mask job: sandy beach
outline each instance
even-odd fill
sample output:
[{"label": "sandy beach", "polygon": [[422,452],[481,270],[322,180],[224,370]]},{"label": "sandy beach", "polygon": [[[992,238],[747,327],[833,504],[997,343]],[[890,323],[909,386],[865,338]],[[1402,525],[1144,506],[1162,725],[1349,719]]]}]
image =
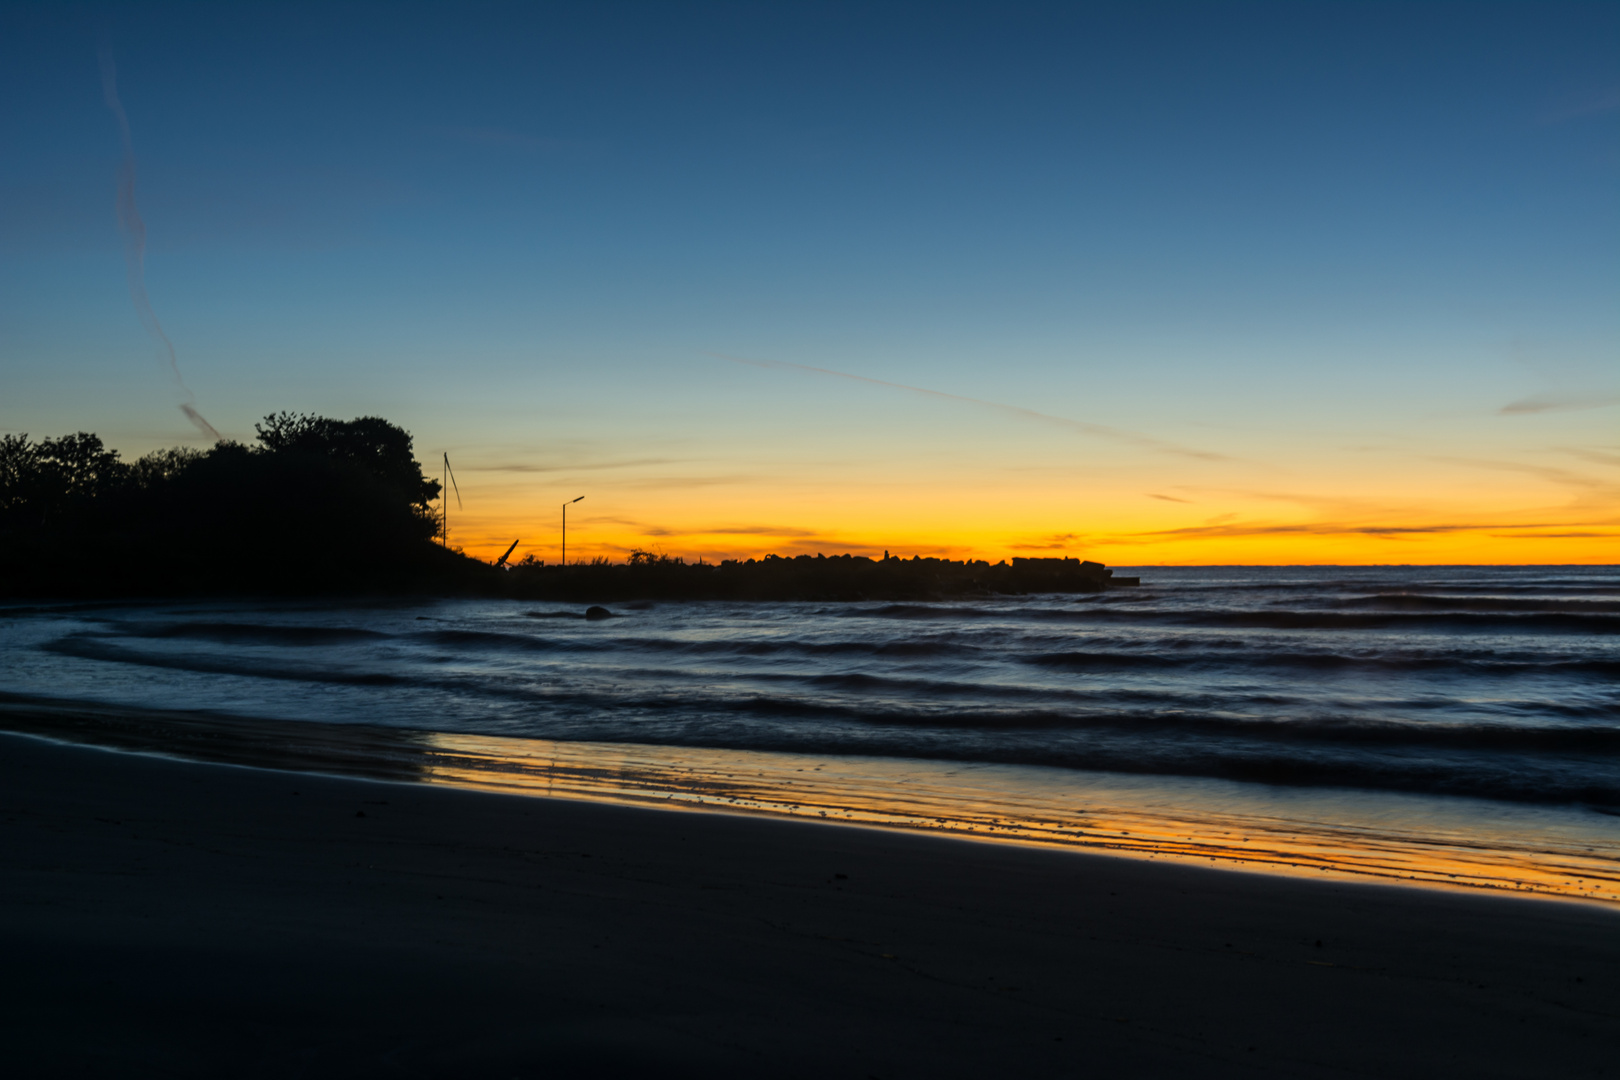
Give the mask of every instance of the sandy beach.
[{"label": "sandy beach", "polygon": [[169,760],[0,735],[0,811],[4,818],[5,1037],[14,1075],[718,1076],[1165,1075],[1612,1076],[1620,1043],[1620,918],[1598,905],[1304,880],[856,828],[702,812],[665,811]]}]

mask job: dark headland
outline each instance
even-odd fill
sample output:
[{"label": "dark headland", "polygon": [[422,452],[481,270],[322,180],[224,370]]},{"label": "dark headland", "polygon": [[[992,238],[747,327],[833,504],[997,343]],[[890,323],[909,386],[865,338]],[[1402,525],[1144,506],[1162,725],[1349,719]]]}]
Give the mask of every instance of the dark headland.
[{"label": "dark headland", "polygon": [[1120,578],[1102,564],[1073,558],[1014,558],[1010,562],[960,561],[926,557],[874,559],[853,554],[782,557],[695,563],[637,552],[621,564],[604,560],[564,567],[519,563],[499,584],[499,592],[516,596],[578,601],[651,599],[808,600],[834,601],[950,599],[1038,593],[1087,593],[1140,584],[1138,578]]},{"label": "dark headland", "polygon": [[25,435],[0,436],[0,597],[433,594],[581,601],[666,600],[921,600],[1043,592],[1082,593],[1138,584],[1096,563],[1073,558],[1015,558],[1008,562],[823,555],[704,562],[634,551],[623,563],[602,560],[550,567],[532,557],[499,567],[465,556],[441,544],[440,483],[423,474],[409,433],[381,418],[334,419],[280,412],[257,424],[254,445],[224,441],[205,451],[175,447],[127,463],[90,433],[34,441]]}]

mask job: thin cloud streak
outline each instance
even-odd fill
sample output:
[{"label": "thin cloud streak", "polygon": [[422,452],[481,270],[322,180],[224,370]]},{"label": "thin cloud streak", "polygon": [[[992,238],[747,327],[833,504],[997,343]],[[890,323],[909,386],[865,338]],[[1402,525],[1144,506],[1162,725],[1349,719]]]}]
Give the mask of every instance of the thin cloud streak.
[{"label": "thin cloud streak", "polygon": [[630,459],[586,464],[542,465],[523,463],[506,463],[464,466],[463,472],[557,473],[608,470],[679,464],[679,459],[650,458],[646,459]]},{"label": "thin cloud streak", "polygon": [[1542,124],[1556,124],[1585,116],[1620,111],[1620,86],[1612,86],[1591,91],[1585,94],[1569,98],[1541,115]]},{"label": "thin cloud streak", "polygon": [[1005,545],[1011,550],[1038,551],[1067,550],[1086,542],[1088,538],[1085,534],[1071,533],[1055,534],[1035,540]]},{"label": "thin cloud streak", "polygon": [[1601,527],[1608,522],[1546,522],[1518,525],[1498,523],[1447,523],[1424,525],[1355,525],[1340,523],[1272,524],[1253,524],[1231,523],[1122,534],[1122,538],[1246,537],[1278,535],[1402,537],[1466,532],[1513,531],[1491,535],[1522,536],[1518,530],[1588,528],[1594,525]]},{"label": "thin cloud streak", "polygon": [[1613,453],[1587,448],[1569,448],[1562,451],[1571,455],[1599,465],[1620,467],[1620,454]]},{"label": "thin cloud streak", "polygon": [[1605,392],[1576,395],[1551,396],[1545,395],[1521,399],[1504,406],[1498,410],[1498,415],[1526,415],[1550,412],[1576,411],[1606,407],[1620,403],[1620,393]]},{"label": "thin cloud streak", "polygon": [[619,526],[642,537],[668,538],[749,537],[773,538],[788,541],[812,541],[824,547],[871,549],[882,547],[876,542],[855,540],[822,530],[799,526],[772,524],[718,524],[681,526],[657,524],[630,517],[602,515],[579,518],[580,527],[612,525]]},{"label": "thin cloud streak", "polygon": [[1476,468],[1531,475],[1552,483],[1576,489],[1584,494],[1577,501],[1594,501],[1601,502],[1620,497],[1620,483],[1611,480],[1590,476],[1562,468],[1524,463],[1437,456],[1434,460]]},{"label": "thin cloud streak", "polygon": [[689,488],[699,488],[758,482],[759,477],[751,475],[721,475],[719,476],[655,477],[637,481],[615,481],[611,483],[614,490],[649,490],[664,491]]},{"label": "thin cloud streak", "polygon": [[195,409],[195,396],[186,384],[178,366],[176,350],[153,311],[144,278],[144,259],[146,243],[146,227],[135,198],[135,187],[137,166],[130,125],[116,87],[116,70],[109,43],[103,42],[99,52],[100,68],[105,103],[117,121],[123,152],[118,174],[117,217],[125,239],[124,246],[129,290],[140,321],[147,331],[163,347],[175,382],[185,399],[178,406],[192,424],[217,443],[222,435]]},{"label": "thin cloud streak", "polygon": [[809,539],[820,538],[825,535],[818,530],[787,526],[757,525],[679,528],[662,526],[644,525],[632,522],[624,522],[629,526],[637,529],[645,536],[670,537],[741,536],[778,537],[792,539]]},{"label": "thin cloud streak", "polygon": [[1185,447],[1138,433],[1039,412],[1021,407],[903,384],[812,366],[780,361],[743,358],[715,352],[708,355],[735,363],[773,370],[796,370],[830,376],[952,401],[967,403],[1078,432],[1164,453],[1208,461],[1233,461],[1230,456]]},{"label": "thin cloud streak", "polygon": [[809,538],[822,535],[818,531],[794,527],[760,525],[762,526],[731,526],[688,530],[688,535],[757,535],[799,538]]},{"label": "thin cloud streak", "polygon": [[561,154],[580,151],[585,148],[585,144],[575,140],[536,136],[500,128],[474,127],[449,127],[430,129],[435,134],[465,143],[510,148],[535,153]]}]

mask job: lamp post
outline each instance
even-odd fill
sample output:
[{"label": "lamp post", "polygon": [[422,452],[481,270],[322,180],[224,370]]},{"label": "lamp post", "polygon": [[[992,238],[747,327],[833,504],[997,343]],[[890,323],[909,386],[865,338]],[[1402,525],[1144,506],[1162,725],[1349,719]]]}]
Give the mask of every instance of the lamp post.
[{"label": "lamp post", "polygon": [[581,496],[562,504],[562,552],[561,565],[566,569],[566,514],[568,506],[582,500],[585,496]]}]

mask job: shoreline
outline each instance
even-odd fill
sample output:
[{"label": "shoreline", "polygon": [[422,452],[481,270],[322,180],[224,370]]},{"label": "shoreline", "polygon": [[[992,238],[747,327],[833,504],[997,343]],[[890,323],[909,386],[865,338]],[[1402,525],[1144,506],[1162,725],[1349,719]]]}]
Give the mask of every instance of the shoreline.
[{"label": "shoreline", "polygon": [[1249,1076],[1605,1075],[1620,1039],[1620,936],[1615,911],[1507,897],[1289,878],[1040,848],[732,814],[658,814],[632,807],[190,762],[0,735],[0,814],[5,820],[0,933],[11,967],[0,1023],[23,1073],[62,1075],[469,1075],[771,1075],[982,1076],[988,1069],[1024,1075]]},{"label": "shoreline", "polygon": [[[1266,792],[1234,781],[1080,773],[1076,771],[913,759],[843,757],[623,743],[564,742],[308,721],[268,720],[0,695],[0,729],[60,742],[198,761],[634,806],[812,821],[1313,879],[1333,879],[1612,905],[1620,902],[1620,823],[1592,811],[1500,806],[1454,797],[1305,789],[1269,793],[1270,803],[1287,803],[1285,815],[1269,808]],[[1392,810],[1416,823],[1388,823]],[[1490,811],[1507,820],[1489,826]]]}]

